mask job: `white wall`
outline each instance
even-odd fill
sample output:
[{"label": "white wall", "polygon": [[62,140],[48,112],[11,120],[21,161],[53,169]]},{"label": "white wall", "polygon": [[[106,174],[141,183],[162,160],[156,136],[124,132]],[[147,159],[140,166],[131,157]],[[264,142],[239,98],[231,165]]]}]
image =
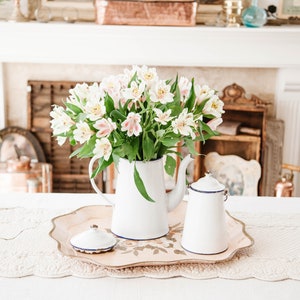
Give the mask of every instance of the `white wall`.
[{"label": "white wall", "polygon": [[[5,63],[3,67],[4,85],[6,104],[6,125],[12,125],[26,127],[27,123],[27,80],[56,80],[61,81],[65,80],[76,81],[99,81],[105,76],[112,74],[117,74],[125,68],[124,66],[75,65],[47,64],[15,63]],[[274,102],[274,98],[276,83],[277,69],[261,69],[257,68],[253,69],[245,68],[205,68],[183,67],[156,67],[161,78],[168,78],[175,77],[177,73],[190,78],[195,77],[195,80],[202,84],[206,83],[217,90],[221,93],[224,87],[233,83],[243,86],[248,94],[254,94],[269,102]],[[269,113],[273,113],[272,106]]]}]

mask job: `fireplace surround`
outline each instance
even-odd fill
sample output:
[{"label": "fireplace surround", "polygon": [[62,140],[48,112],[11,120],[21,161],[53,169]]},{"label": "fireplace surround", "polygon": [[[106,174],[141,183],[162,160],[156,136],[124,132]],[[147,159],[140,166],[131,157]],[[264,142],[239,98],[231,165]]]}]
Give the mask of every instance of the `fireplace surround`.
[{"label": "fireplace surround", "polygon": [[[257,29],[243,28],[219,28],[198,26],[189,28],[140,26],[100,26],[92,23],[72,24],[55,23],[43,24],[35,22],[29,22],[25,24],[1,22],[0,31],[1,36],[0,67],[0,128],[10,125],[26,126],[26,82],[31,79],[52,80],[101,80],[104,72],[118,71],[131,64],[144,64],[156,66],[167,75],[177,71],[188,74],[202,74],[203,80],[219,89],[241,78],[240,84],[249,92],[267,100],[273,99],[273,116],[284,121],[285,125],[283,159],[285,163],[300,165],[300,142],[297,128],[299,128],[300,100],[300,26],[265,27]],[[295,179],[296,189],[295,194],[300,196],[300,176],[296,174]]]}]

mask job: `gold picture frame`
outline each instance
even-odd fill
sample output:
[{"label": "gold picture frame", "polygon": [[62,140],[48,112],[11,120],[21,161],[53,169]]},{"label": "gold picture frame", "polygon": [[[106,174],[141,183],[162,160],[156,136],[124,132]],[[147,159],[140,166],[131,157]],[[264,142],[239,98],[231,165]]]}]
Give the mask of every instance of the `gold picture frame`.
[{"label": "gold picture frame", "polygon": [[278,13],[277,13],[279,18],[282,19],[300,18],[300,0],[279,0],[278,7]]},{"label": "gold picture frame", "polygon": [[35,160],[38,162],[46,162],[46,158],[44,152],[40,143],[33,133],[30,131],[17,126],[11,126],[0,130],[0,162],[4,162],[10,159],[16,158],[18,153],[16,152],[15,147],[17,147],[20,156],[28,156],[31,160]]},{"label": "gold picture frame", "polygon": [[78,17],[76,21],[95,21],[95,14],[94,1],[92,0],[41,0],[41,3],[43,7],[47,7],[51,10],[52,20],[60,19],[64,19],[64,11],[70,10],[73,9],[77,11],[78,15]]}]

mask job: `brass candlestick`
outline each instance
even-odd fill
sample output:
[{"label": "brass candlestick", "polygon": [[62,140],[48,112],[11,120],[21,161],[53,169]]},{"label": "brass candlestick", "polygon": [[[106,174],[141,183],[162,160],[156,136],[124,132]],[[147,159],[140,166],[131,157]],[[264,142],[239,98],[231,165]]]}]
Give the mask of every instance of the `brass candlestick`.
[{"label": "brass candlestick", "polygon": [[13,22],[27,22],[28,20],[22,13],[20,7],[20,0],[15,0],[14,2],[14,6],[13,11],[11,15],[8,19],[8,21]]},{"label": "brass candlestick", "polygon": [[229,27],[239,27],[240,25],[238,21],[237,23],[237,16],[238,18],[241,14],[242,8],[242,0],[224,0],[223,10],[226,16],[226,26]]}]

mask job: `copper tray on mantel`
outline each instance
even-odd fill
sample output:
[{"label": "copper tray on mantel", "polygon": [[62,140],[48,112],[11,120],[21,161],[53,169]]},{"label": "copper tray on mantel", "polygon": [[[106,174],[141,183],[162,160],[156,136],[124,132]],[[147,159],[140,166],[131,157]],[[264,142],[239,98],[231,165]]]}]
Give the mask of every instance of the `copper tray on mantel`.
[{"label": "copper tray on mantel", "polygon": [[195,254],[184,250],[181,246],[181,240],[186,204],[184,201],[174,211],[169,214],[169,224],[170,230],[168,234],[164,237],[152,240],[138,241],[119,238],[117,243],[113,250],[108,252],[97,254],[88,254],[75,251],[70,243],[71,237],[88,229],[91,225],[95,224],[109,232],[112,211],[112,207],[98,205],[82,207],[71,213],[56,217],[52,220],[53,224],[53,228],[50,233],[50,236],[57,241],[59,251],[64,255],[95,264],[114,269],[137,266],[169,265],[183,263],[215,263],[231,259],[238,250],[251,246],[254,240],[245,232],[245,224],[227,213],[226,218],[229,236],[229,246],[227,250],[221,253],[210,255]]}]

